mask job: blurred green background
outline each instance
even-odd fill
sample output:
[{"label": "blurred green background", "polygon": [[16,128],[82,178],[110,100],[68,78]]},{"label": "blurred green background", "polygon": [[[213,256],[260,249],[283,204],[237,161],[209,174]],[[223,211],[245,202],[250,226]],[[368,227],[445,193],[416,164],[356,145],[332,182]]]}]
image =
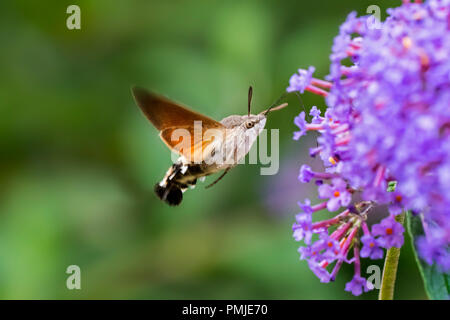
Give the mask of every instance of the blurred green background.
[{"label": "blurred green background", "polygon": [[[131,99],[130,85],[137,84],[164,94],[216,119],[233,114],[245,114],[248,85],[254,86],[253,110],[262,111],[284,92],[290,76],[300,67],[316,66],[318,77],[327,75],[332,40],[348,13],[354,9],[363,15],[370,4],[379,4],[385,19],[385,8],[398,5],[400,1],[115,1],[22,1],[1,1],[0,8],[0,111],[0,299],[56,298],[61,299],[130,299],[355,299],[343,289],[353,274],[352,266],[344,267],[334,284],[321,284],[296,253],[298,245],[292,238],[291,226],[297,211],[296,202],[316,193],[296,181],[298,169],[307,156],[308,147],[315,144],[313,139],[292,142],[293,119],[302,109],[296,96],[288,97],[289,108],[270,117],[266,128],[280,128],[280,172],[273,176],[260,176],[259,165],[239,165],[213,188],[204,191],[204,184],[187,193],[181,206],[174,209],[159,201],[153,193],[153,185],[162,178],[170,164],[170,153]],[[407,240],[400,261],[396,299],[426,298]],[[81,7],[81,30],[66,29],[66,6],[75,3]],[[81,267],[81,290],[66,289],[66,267],[72,263]],[[308,110],[314,103],[323,108],[323,100],[306,93],[302,98]],[[375,299],[378,292],[372,292],[359,298]]]}]

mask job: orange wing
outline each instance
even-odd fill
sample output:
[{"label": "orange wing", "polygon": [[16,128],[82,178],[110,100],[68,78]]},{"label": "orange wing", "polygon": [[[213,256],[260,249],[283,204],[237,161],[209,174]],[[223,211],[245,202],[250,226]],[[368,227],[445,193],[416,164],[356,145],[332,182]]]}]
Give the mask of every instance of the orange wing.
[{"label": "orange wing", "polygon": [[[207,156],[206,151],[209,151],[208,146],[215,140],[216,135],[210,133],[205,135],[207,129],[225,130],[225,127],[220,123],[210,118],[178,104],[164,97],[149,92],[142,88],[134,87],[132,92],[136,102],[144,114],[150,121],[160,132],[160,136],[164,143],[172,150],[185,157],[192,162],[202,161]],[[195,121],[202,121],[196,125]]]}]

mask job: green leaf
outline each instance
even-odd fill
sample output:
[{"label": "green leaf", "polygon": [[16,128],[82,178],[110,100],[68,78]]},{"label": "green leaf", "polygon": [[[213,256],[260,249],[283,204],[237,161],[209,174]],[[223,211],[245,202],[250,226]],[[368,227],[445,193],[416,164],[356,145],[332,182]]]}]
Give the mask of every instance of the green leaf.
[{"label": "green leaf", "polygon": [[424,232],[422,222],[419,216],[413,216],[409,211],[407,214],[407,228],[411,239],[413,250],[419,269],[419,270],[424,282],[425,289],[430,299],[437,300],[448,300],[450,297],[450,274],[440,272],[438,269],[436,264],[430,265],[421,259],[419,257],[416,248],[415,243],[418,237],[424,235]]},{"label": "green leaf", "polygon": [[387,191],[390,192],[394,192],[396,188],[397,184],[397,181],[390,181],[388,184]]}]

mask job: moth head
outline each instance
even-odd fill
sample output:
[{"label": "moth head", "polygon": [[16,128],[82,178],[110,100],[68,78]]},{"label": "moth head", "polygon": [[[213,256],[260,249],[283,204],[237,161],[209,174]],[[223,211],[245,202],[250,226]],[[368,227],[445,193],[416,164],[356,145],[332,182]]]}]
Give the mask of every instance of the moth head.
[{"label": "moth head", "polygon": [[266,121],[266,116],[262,114],[255,115],[249,114],[251,115],[246,115],[241,117],[242,124],[246,130],[252,130],[258,133],[264,128]]},{"label": "moth head", "polygon": [[246,129],[250,129],[254,127],[255,123],[256,122],[254,122],[249,119],[247,119],[244,123],[244,127],[245,125]]}]

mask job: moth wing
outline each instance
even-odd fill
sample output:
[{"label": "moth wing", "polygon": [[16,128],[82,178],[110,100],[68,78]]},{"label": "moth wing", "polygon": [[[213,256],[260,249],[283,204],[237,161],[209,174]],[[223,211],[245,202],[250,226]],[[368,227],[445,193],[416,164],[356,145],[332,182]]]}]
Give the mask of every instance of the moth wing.
[{"label": "moth wing", "polygon": [[174,127],[184,127],[193,126],[195,121],[202,121],[202,125],[209,127],[216,127],[220,128],[224,126],[219,122],[197,112],[193,111],[186,107],[162,96],[152,93],[144,89],[137,87],[132,87],[132,93],[137,104],[148,119],[157,129],[161,131],[167,128]]},{"label": "moth wing", "polygon": [[[211,149],[213,141],[217,142],[217,133],[213,136],[207,132],[219,130],[218,131],[226,130],[224,125],[206,116],[191,110],[184,106],[159,95],[150,92],[144,89],[137,87],[133,87],[132,91],[135,101],[149,121],[160,131],[160,136],[163,141],[170,149],[192,161],[197,159],[204,160],[208,157],[208,151]],[[201,135],[198,131],[196,136],[194,130],[196,121],[201,121]]]},{"label": "moth wing", "polygon": [[164,129],[160,132],[160,136],[164,143],[173,151],[185,157],[188,162],[192,162],[199,163],[205,161],[209,158],[214,155],[215,151],[219,149],[222,145],[225,133],[225,130],[221,128],[210,128],[203,126],[201,128],[202,132],[195,132],[194,126],[190,126],[186,127],[173,127]]}]

